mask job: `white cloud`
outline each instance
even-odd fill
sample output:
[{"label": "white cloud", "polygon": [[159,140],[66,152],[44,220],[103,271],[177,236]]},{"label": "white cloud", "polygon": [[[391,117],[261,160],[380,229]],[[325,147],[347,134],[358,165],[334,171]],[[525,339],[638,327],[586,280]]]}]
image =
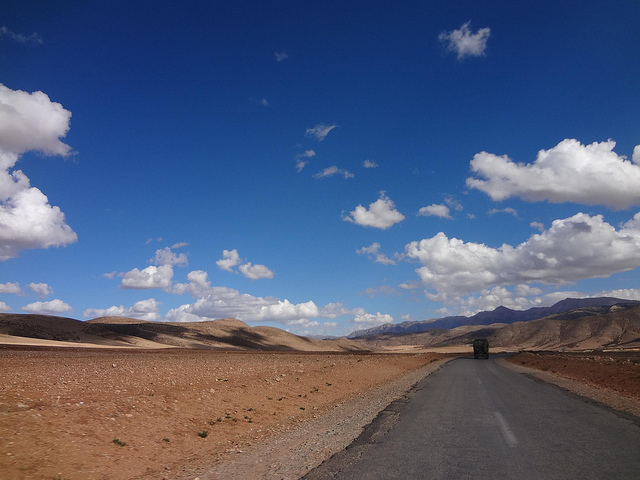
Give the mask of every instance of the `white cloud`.
[{"label": "white cloud", "polygon": [[89,308],[83,312],[83,316],[87,318],[108,317],[125,317],[149,321],[154,321],[160,319],[159,308],[160,303],[153,298],[152,298],[136,302],[132,307],[126,308],[123,306],[113,306],[106,309]]},{"label": "white cloud", "polygon": [[354,178],[354,175],[347,170],[341,169],[336,166],[332,166],[324,169],[324,170],[313,175],[314,178],[323,178],[332,176],[338,174],[344,176],[345,179]]},{"label": "white cloud", "polygon": [[25,44],[35,45],[39,45],[43,43],[42,38],[35,32],[27,36],[23,34],[19,34],[12,31],[3,25],[0,29],[0,40],[2,37],[6,37],[18,43]]},{"label": "white cloud", "polygon": [[53,290],[48,284],[44,283],[31,283],[27,285],[34,293],[40,297],[45,297],[49,295],[53,294]]},{"label": "white cloud", "polygon": [[640,165],[640,145],[638,145],[634,147],[634,148],[632,156],[632,160],[635,164]]},{"label": "white cloud", "polygon": [[387,265],[396,265],[396,262],[385,255],[379,252],[380,244],[375,242],[368,247],[363,247],[355,251],[361,255],[366,255],[369,259],[374,260],[375,263],[379,263]]},{"label": "white cloud", "polygon": [[366,290],[360,293],[360,295],[368,296],[371,298],[377,297],[400,296],[403,294],[393,287],[386,285],[382,285],[380,286],[367,288]]},{"label": "white cloud", "polygon": [[408,244],[405,248],[407,257],[418,260],[423,266],[416,270],[425,284],[441,293],[460,295],[493,287],[537,282],[544,284],[564,284],[582,279],[607,277],[617,272],[627,271],[640,266],[640,212],[618,230],[604,221],[602,215],[592,216],[580,213],[568,218],[554,221],[551,227],[540,234],[533,235],[525,242],[515,247],[505,244],[498,248],[492,248],[482,244],[463,241],[455,238],[450,239],[442,232],[431,238]]},{"label": "white cloud", "polygon": [[260,105],[264,106],[265,107],[270,107],[270,104],[267,99],[264,98],[259,101]]},{"label": "white cloud", "polygon": [[462,211],[464,208],[462,204],[455,198],[452,196],[449,196],[445,197],[445,202],[448,206],[456,211]]},{"label": "white cloud", "polygon": [[1,301],[0,302],[0,312],[8,312],[12,310],[5,302]]},{"label": "white cloud", "polygon": [[354,316],[354,322],[359,330],[360,329],[369,328],[382,325],[388,323],[393,323],[394,320],[392,316],[388,314],[382,314],[379,312],[375,314],[366,313]]},{"label": "white cloud", "polygon": [[216,263],[219,269],[225,270],[231,272],[233,271],[233,267],[237,266],[240,262],[239,255],[237,249],[229,250],[224,249],[223,252],[223,259],[217,260]]},{"label": "white cloud", "polygon": [[37,302],[31,303],[23,307],[22,306],[22,310],[32,314],[53,315],[57,315],[68,312],[72,311],[72,307],[59,299],[55,299],[50,301],[44,302]]},{"label": "white cloud", "polygon": [[518,214],[516,210],[510,207],[506,207],[506,208],[499,209],[493,208],[495,209],[490,209],[487,213],[487,215],[491,216],[500,213],[504,213],[512,215],[515,217],[518,217]]},{"label": "white cloud", "polygon": [[15,282],[6,282],[8,283],[0,284],[0,293],[6,293],[22,295],[23,293],[19,285],[19,283]]},{"label": "white cloud", "polygon": [[277,62],[281,62],[289,58],[289,56],[285,51],[282,51],[278,52],[274,52],[275,57]]},{"label": "white cloud", "polygon": [[117,271],[113,271],[108,273],[103,274],[103,278],[104,277],[108,279],[112,279],[116,277],[115,276],[119,273]]},{"label": "white cloud", "polygon": [[531,227],[536,229],[540,231],[540,232],[544,231],[545,227],[543,223],[534,221],[530,223],[530,225]]},{"label": "white cloud", "polygon": [[174,248],[179,248],[183,244],[175,244],[180,246],[178,247],[165,247],[165,248],[156,250],[154,258],[150,259],[149,262],[158,266],[163,265],[169,265],[184,266],[188,265],[188,259],[186,254],[184,253],[177,254],[171,250]]},{"label": "white cloud", "polygon": [[58,139],[65,136],[68,130],[71,113],[63,108],[59,103],[51,102],[48,96],[42,92],[29,93],[22,91],[13,91],[0,83],[0,262],[16,257],[21,250],[66,245],[77,241],[77,235],[65,222],[65,217],[59,207],[50,205],[46,196],[38,189],[30,185],[29,178],[20,170],[13,169],[23,152],[34,150],[45,154],[67,156],[71,154],[71,148]]},{"label": "white cloud", "polygon": [[363,164],[363,167],[366,168],[377,168],[379,165],[375,162],[368,159],[366,159]]},{"label": "white cloud", "polygon": [[160,266],[150,266],[142,270],[136,268],[124,274],[121,284],[122,288],[131,289],[151,289],[158,288],[167,289],[171,287],[173,273],[173,269],[171,265],[162,265]]},{"label": "white cloud", "polygon": [[323,141],[329,133],[332,130],[338,126],[336,125],[329,125],[319,124],[312,128],[308,128],[305,133],[305,136],[310,136],[314,138],[319,141]]},{"label": "white cloud", "polygon": [[434,216],[447,219],[451,219],[450,212],[449,208],[445,205],[441,204],[433,204],[431,205],[420,208],[417,215],[420,216]]},{"label": "white cloud", "polygon": [[397,210],[396,210],[394,202],[381,191],[380,198],[375,202],[370,204],[368,209],[359,204],[349,215],[343,215],[343,220],[363,226],[368,227],[373,227],[381,229],[387,229],[397,223],[401,222],[406,217]]},{"label": "white cloud", "polygon": [[253,265],[249,261],[248,263],[243,264],[238,267],[242,274],[247,278],[253,280],[265,278],[270,279],[274,277],[274,273],[269,268],[264,265],[259,264]]},{"label": "white cloud", "polygon": [[441,32],[438,37],[439,41],[446,45],[446,51],[456,52],[458,61],[470,56],[475,57],[484,55],[486,48],[488,39],[490,35],[490,28],[482,28],[473,34],[469,28],[470,22],[467,22],[458,29],[450,32]]},{"label": "white cloud", "polygon": [[303,160],[303,158],[310,158],[316,155],[315,151],[311,150],[307,150],[303,153],[295,155],[296,167],[297,171],[300,172],[306,166],[308,162],[307,160]]},{"label": "white cloud", "polygon": [[476,154],[470,164],[473,172],[481,178],[468,178],[466,182],[467,186],[480,190],[487,194],[496,202],[514,196],[533,202],[546,200],[552,203],[572,202],[587,205],[603,205],[616,210],[625,209],[640,203],[640,165],[631,162],[613,152],[616,143],[611,140],[604,142],[585,145],[574,139],[565,139],[556,146],[548,150],[540,150],[533,164],[514,163],[509,157],[483,152]]}]

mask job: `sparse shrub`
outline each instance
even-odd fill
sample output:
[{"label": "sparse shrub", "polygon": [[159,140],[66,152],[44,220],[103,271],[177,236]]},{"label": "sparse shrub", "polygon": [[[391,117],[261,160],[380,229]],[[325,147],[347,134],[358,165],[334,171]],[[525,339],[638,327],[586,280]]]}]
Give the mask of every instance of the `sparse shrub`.
[{"label": "sparse shrub", "polygon": [[112,442],[117,445],[123,447],[127,444],[126,443],[120,440],[116,437],[117,438],[114,438]]},{"label": "sparse shrub", "polygon": [[208,435],[209,434],[207,430],[205,430],[198,432],[197,435],[202,438],[206,438]]},{"label": "sparse shrub", "polygon": [[169,443],[170,441],[170,439],[165,437],[165,438],[162,439],[163,441]]}]

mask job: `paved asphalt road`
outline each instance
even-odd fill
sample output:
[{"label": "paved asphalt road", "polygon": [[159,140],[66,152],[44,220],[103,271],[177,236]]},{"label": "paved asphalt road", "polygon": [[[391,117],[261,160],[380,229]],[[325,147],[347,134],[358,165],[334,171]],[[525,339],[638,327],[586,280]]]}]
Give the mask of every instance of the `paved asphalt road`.
[{"label": "paved asphalt road", "polygon": [[[640,479],[640,421],[635,417],[625,415],[556,387],[514,372],[489,360],[463,359],[452,361],[420,382],[410,399],[392,404],[363,435],[347,449],[308,474],[305,479],[445,479],[585,479]],[[388,430],[391,419],[397,422]]]}]

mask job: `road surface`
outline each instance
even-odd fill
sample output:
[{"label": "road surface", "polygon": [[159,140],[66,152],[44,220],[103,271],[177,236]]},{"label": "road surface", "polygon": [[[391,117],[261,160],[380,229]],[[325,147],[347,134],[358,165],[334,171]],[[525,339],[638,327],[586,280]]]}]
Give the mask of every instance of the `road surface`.
[{"label": "road surface", "polygon": [[466,478],[535,480],[558,479],[640,479],[640,419],[617,412],[556,387],[514,372],[489,360],[463,359],[452,361],[420,382],[409,398],[392,404],[351,446],[305,476],[305,480],[328,479],[462,479]]}]

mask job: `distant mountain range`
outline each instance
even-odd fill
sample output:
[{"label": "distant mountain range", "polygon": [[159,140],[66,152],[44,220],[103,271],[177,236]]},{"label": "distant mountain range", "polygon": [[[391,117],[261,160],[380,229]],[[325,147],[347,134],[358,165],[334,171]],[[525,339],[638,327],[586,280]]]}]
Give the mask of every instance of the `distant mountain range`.
[{"label": "distant mountain range", "polygon": [[[575,315],[584,314],[599,315],[608,312],[602,308],[620,304],[631,306],[640,306],[640,301],[627,300],[610,297],[599,297],[597,298],[586,298],[580,299],[568,298],[557,303],[550,307],[536,307],[521,311],[511,309],[501,306],[492,311],[483,311],[469,317],[463,316],[451,316],[433,320],[417,321],[407,321],[397,324],[388,323],[377,327],[352,332],[347,338],[360,338],[383,334],[405,334],[425,332],[430,330],[451,329],[462,326],[474,325],[509,324],[535,320],[564,312],[575,311]],[[590,314],[589,311],[576,312],[581,309],[593,309]]]}]

